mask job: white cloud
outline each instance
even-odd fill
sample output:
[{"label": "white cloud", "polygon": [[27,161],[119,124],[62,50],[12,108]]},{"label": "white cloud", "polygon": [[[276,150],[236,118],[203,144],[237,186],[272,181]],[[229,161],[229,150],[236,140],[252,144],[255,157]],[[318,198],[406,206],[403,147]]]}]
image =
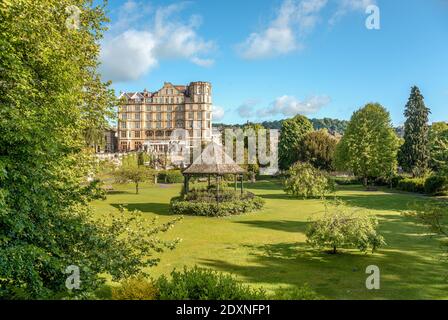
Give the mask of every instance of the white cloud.
[{"label": "white cloud", "polygon": [[284,0],[278,12],[276,17],[265,30],[253,33],[242,43],[238,45],[238,50],[241,56],[246,59],[256,59],[269,58],[274,56],[283,55],[302,48],[303,46],[299,38],[302,38],[313,29],[319,20],[319,13],[325,6],[328,0]]},{"label": "white cloud", "polygon": [[249,99],[251,100],[247,100],[236,109],[240,117],[245,118],[250,118],[256,115],[255,114],[254,108],[259,102],[260,101],[253,99]]},{"label": "white cloud", "polygon": [[341,18],[345,15],[351,12],[357,11],[360,12],[365,12],[366,8],[370,5],[374,5],[376,4],[376,0],[338,0],[338,4],[336,12],[332,16],[329,21],[329,24],[333,25],[334,24]]},{"label": "white cloud", "polygon": [[294,116],[298,114],[306,115],[314,113],[318,111],[323,107],[331,102],[330,97],[326,96],[314,96],[302,101],[299,100],[293,96],[284,95],[284,96],[279,97],[273,102],[269,108],[263,110],[259,110],[259,117],[265,117],[278,115],[289,116]]},{"label": "white cloud", "polygon": [[[206,56],[216,48],[214,41],[207,41],[198,35],[197,31],[203,19],[196,15],[189,16],[188,22],[182,22],[176,14],[183,10],[185,3],[171,5],[153,10],[143,4],[130,0],[120,8],[118,21],[112,25],[111,30],[102,43],[100,57],[102,63],[101,72],[105,80],[122,81],[135,80],[147,73],[163,59],[181,59],[189,61],[200,66],[207,67],[213,64],[214,60]],[[140,26],[139,30],[134,26]],[[135,28],[130,28],[131,24]]]},{"label": "white cloud", "polygon": [[218,121],[222,120],[225,114],[225,112],[223,108],[219,106],[213,106],[212,109],[212,116],[214,121]]}]

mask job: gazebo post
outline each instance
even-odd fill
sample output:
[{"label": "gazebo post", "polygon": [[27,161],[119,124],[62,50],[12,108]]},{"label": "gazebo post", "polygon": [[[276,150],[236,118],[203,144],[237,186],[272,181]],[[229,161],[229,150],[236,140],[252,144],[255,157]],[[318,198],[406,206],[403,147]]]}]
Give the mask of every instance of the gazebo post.
[{"label": "gazebo post", "polygon": [[210,188],[211,182],[210,174],[208,174],[208,188]]},{"label": "gazebo post", "polygon": [[239,176],[241,177],[241,187],[240,185],[241,189],[241,195],[243,195],[243,189],[244,191],[243,182],[243,175]]},{"label": "gazebo post", "polygon": [[236,174],[235,173],[234,180],[234,190],[237,191],[237,179],[238,175]]},{"label": "gazebo post", "polygon": [[189,191],[189,177],[188,175],[184,175],[184,191],[186,195]]}]

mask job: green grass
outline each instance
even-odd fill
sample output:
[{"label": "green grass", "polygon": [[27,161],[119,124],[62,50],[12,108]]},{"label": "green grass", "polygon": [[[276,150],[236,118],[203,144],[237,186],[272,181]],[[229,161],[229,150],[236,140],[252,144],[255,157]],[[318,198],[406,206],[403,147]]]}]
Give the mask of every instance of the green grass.
[{"label": "green grass", "polygon": [[[418,224],[415,219],[399,214],[414,201],[429,201],[425,197],[404,193],[393,193],[385,189],[374,192],[366,192],[359,186],[347,186],[339,187],[336,195],[350,206],[359,207],[378,217],[381,231],[388,245],[373,255],[344,250],[342,254],[332,255],[313,249],[306,245],[304,233],[310,218],[323,212],[324,206],[322,200],[299,200],[288,197],[274,181],[246,185],[251,191],[265,198],[266,204],[262,211],[241,216],[216,218],[185,216],[166,236],[173,238],[178,237],[184,239],[174,251],[162,253],[160,265],[151,269],[153,276],[168,274],[174,268],[197,265],[233,274],[243,281],[256,287],[262,286],[268,290],[298,286],[306,283],[320,295],[328,299],[448,299],[448,264],[442,259],[439,239],[429,236],[425,227]],[[107,200],[94,202],[95,214],[105,214],[114,210],[121,204],[127,204],[127,208],[141,210],[149,218],[158,215],[161,222],[173,218],[169,214],[169,200],[180,192],[180,185],[142,186],[140,195],[134,195],[134,185],[116,186],[116,191],[108,196]],[[381,271],[381,290],[367,290],[365,286],[365,268],[370,265],[377,265]]]}]

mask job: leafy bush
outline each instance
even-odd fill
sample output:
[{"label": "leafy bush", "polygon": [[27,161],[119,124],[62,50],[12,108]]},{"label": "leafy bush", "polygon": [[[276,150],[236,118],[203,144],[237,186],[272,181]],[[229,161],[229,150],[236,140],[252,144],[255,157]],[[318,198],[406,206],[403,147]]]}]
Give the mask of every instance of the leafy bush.
[{"label": "leafy bush", "polygon": [[258,210],[262,208],[264,204],[264,200],[259,197],[253,196],[253,198],[247,198],[223,202],[219,202],[207,200],[203,200],[191,201],[185,200],[180,197],[173,198],[170,203],[170,211],[172,214],[185,215],[210,216],[225,216],[242,214]]},{"label": "leafy bush", "polygon": [[397,189],[400,190],[410,192],[420,193],[424,193],[425,191],[425,178],[405,178],[398,182]]},{"label": "leafy bush", "polygon": [[432,175],[426,179],[424,186],[425,192],[432,195],[443,195],[448,193],[448,176],[442,175]]},{"label": "leafy bush", "polygon": [[158,290],[154,283],[141,276],[126,279],[122,281],[120,286],[111,288],[111,295],[113,300],[155,300],[158,296]]},{"label": "leafy bush", "polygon": [[158,298],[162,300],[182,300],[186,299],[191,300],[262,300],[266,299],[266,295],[263,289],[254,289],[239,283],[236,279],[231,276],[207,269],[200,268],[196,266],[191,269],[184,268],[182,273],[175,270],[171,272],[171,280],[162,275],[155,283],[158,289]]},{"label": "leafy bush", "polygon": [[287,178],[284,182],[284,188],[285,192],[297,197],[308,198],[322,197],[334,191],[334,183],[325,173],[315,168],[311,164],[298,162],[289,169]]},{"label": "leafy bush", "polygon": [[180,170],[164,170],[166,171],[159,172],[158,175],[158,180],[161,182],[168,183],[166,184],[182,183],[184,178]]},{"label": "leafy bush", "polygon": [[377,228],[378,224],[377,220],[372,217],[366,216],[357,216],[352,213],[347,212],[342,202],[338,202],[333,212],[329,213],[327,207],[327,211],[321,219],[312,222],[306,233],[307,241],[311,246],[319,248],[326,247],[332,248],[332,253],[337,253],[337,248],[356,248],[363,252],[367,252],[370,247],[373,253],[378,247],[385,244],[383,237],[377,233]]}]

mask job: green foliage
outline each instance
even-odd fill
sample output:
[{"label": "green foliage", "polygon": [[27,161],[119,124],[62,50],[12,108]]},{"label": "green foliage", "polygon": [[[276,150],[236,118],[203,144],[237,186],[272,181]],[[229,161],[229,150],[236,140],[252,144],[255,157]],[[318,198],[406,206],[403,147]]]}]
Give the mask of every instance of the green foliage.
[{"label": "green foliage", "polygon": [[328,207],[323,217],[311,223],[306,232],[307,239],[307,243],[316,248],[331,248],[333,254],[337,253],[337,248],[356,248],[362,252],[367,252],[370,248],[373,253],[376,249],[385,244],[384,238],[377,232],[378,223],[376,219],[368,216],[364,213],[356,216],[354,212],[348,212],[348,209],[340,202],[333,207],[330,213]]},{"label": "green foliage", "polygon": [[311,132],[305,135],[302,142],[299,147],[298,152],[299,156],[299,160],[303,162],[308,162],[317,168],[322,170],[331,171],[334,169],[333,163],[334,159],[334,155],[337,143],[337,140],[328,134],[327,130],[320,130],[318,131]]},{"label": "green foliage", "polygon": [[263,289],[251,289],[250,287],[240,284],[236,279],[231,276],[207,269],[200,268],[196,266],[190,269],[184,267],[183,271],[181,272],[175,270],[171,272],[171,280],[164,276],[160,277],[156,282],[159,292],[159,299],[164,300],[266,300],[266,295]]},{"label": "green foliage", "polygon": [[218,202],[214,199],[206,198],[199,198],[196,200],[186,200],[179,197],[173,198],[170,203],[170,211],[172,214],[183,215],[191,215],[217,217],[242,214],[252,212],[261,209],[264,205],[265,201],[261,197],[251,196],[253,197],[234,198],[234,200],[228,201]]},{"label": "green foliage", "polygon": [[299,160],[298,150],[302,142],[305,135],[313,130],[313,128],[310,122],[306,117],[301,115],[298,115],[293,118],[285,120],[282,123],[279,145],[279,165],[281,169],[286,170],[293,164]]},{"label": "green foliage", "polygon": [[364,184],[367,185],[369,178],[386,177],[390,178],[395,174],[397,163],[396,159],[399,141],[392,127],[389,113],[380,104],[368,104],[363,108],[355,112],[352,116],[345,134],[336,148],[336,164],[339,169],[352,171],[355,175],[363,179]]},{"label": "green foliage", "polygon": [[[107,273],[118,279],[124,276],[129,276],[154,263],[151,253],[160,249],[147,229],[128,230],[130,222],[124,217],[112,219],[112,224],[92,219],[88,203],[99,196],[99,185],[97,181],[88,182],[87,178],[94,170],[94,160],[86,147],[96,143],[97,134],[106,126],[114,104],[113,93],[97,73],[99,46],[106,20],[103,4],[95,5],[86,0],[22,0],[18,1],[2,1],[0,5],[0,238],[0,297],[9,299],[18,298],[36,299],[67,295],[65,267],[72,265],[80,266],[82,280],[81,289],[71,294],[85,297],[102,282],[98,275]],[[64,9],[75,4],[81,11],[79,28],[75,30],[67,28],[65,22],[69,15]]]},{"label": "green foliage", "polygon": [[426,178],[422,177],[424,178],[405,178],[399,181],[397,185],[397,189],[400,190],[408,192],[420,193],[424,193],[425,191],[425,184]]},{"label": "green foliage", "polygon": [[183,182],[184,178],[180,170],[166,170],[158,173],[158,181],[161,182],[168,184],[181,183]]},{"label": "green foliage", "polygon": [[430,164],[431,167],[434,171],[439,172],[443,171],[448,173],[448,123],[442,122],[432,123],[429,133]]},{"label": "green foliage", "polygon": [[141,275],[125,279],[121,282],[119,286],[112,287],[111,292],[111,296],[112,300],[154,300],[158,298],[159,293],[156,285],[151,281],[147,280],[144,276]]},{"label": "green foliage", "polygon": [[120,183],[124,184],[130,181],[134,183],[136,190],[136,194],[140,193],[139,192],[139,184],[146,181],[153,182],[155,173],[154,170],[148,168],[144,166],[123,166],[114,171],[114,175],[116,183]]},{"label": "green foliage", "polygon": [[340,185],[358,185],[363,183],[358,179],[359,178],[354,177],[331,177],[331,178],[335,184]]},{"label": "green foliage", "polygon": [[447,175],[437,174],[433,174],[427,178],[424,185],[424,189],[427,194],[434,195],[443,195],[448,194],[448,177]]},{"label": "green foliage", "polygon": [[315,168],[310,163],[304,163],[298,162],[289,169],[287,177],[284,181],[284,188],[285,192],[296,197],[307,198],[323,197],[328,194],[334,191],[334,183],[325,173]]},{"label": "green foliage", "polygon": [[343,135],[347,127],[349,121],[336,119],[326,118],[322,118],[324,119],[312,119],[310,120],[313,126],[314,130],[320,130],[324,129],[334,134],[339,134]]},{"label": "green foliage", "polygon": [[411,92],[404,114],[406,118],[404,130],[404,143],[401,147],[398,155],[399,163],[405,171],[412,173],[415,176],[421,176],[426,173],[428,166],[430,154],[428,147],[428,133],[429,129],[428,122],[428,118],[430,111],[425,105],[423,96],[422,96],[418,87],[414,86],[411,90]]}]

